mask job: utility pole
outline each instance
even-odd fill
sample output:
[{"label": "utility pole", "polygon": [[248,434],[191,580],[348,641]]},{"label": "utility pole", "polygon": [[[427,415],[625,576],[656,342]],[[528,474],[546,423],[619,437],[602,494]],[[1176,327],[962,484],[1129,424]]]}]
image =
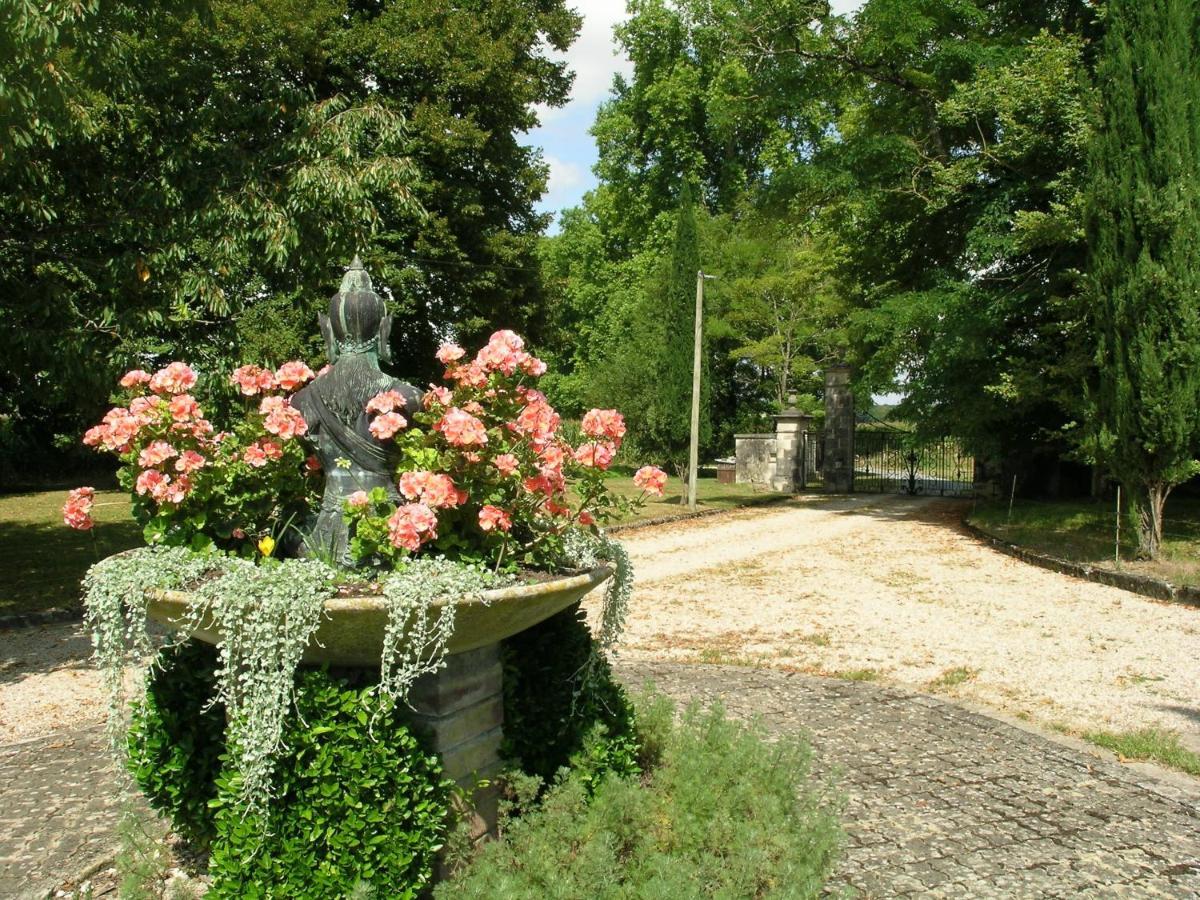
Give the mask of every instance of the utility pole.
[{"label": "utility pole", "polygon": [[697,275],[694,341],[694,358],[690,434],[688,495],[688,508],[694,510],[696,506],[698,470],[699,416],[702,361],[702,328],[704,283],[706,279],[716,279],[714,275],[706,275],[702,270],[698,270]]}]

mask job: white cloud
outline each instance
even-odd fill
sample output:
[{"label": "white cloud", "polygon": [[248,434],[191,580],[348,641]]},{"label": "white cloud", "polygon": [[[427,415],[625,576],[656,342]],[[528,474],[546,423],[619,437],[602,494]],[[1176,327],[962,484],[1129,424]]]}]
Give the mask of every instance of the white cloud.
[{"label": "white cloud", "polygon": [[613,26],[627,18],[624,0],[582,0],[574,9],[584,17],[579,35],[566,53],[551,51],[548,55],[551,59],[567,61],[575,76],[569,102],[562,108],[549,108],[539,104],[537,111],[541,122],[545,124],[566,116],[579,107],[592,107],[606,97],[611,86],[613,75],[619,72],[628,75],[632,73],[632,62],[618,54],[613,39]]},{"label": "white cloud", "polygon": [[549,175],[547,192],[543,200],[543,205],[552,207],[558,202],[572,195],[579,186],[584,184],[589,178],[588,174],[584,167],[576,163],[564,160],[551,154],[544,154],[544,160],[549,167]]}]

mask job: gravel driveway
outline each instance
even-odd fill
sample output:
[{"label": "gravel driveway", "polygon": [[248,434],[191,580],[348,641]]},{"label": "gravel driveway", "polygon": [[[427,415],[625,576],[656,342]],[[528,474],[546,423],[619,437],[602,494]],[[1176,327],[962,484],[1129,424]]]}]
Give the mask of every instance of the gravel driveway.
[{"label": "gravel driveway", "polygon": [[925,498],[864,496],[838,499],[806,498],[776,507],[745,510],[621,534],[634,559],[638,581],[620,654],[629,660],[668,659],[774,667],[853,678],[889,681],[978,703],[1053,728],[1123,730],[1154,725],[1179,732],[1185,745],[1200,750],[1200,609],[1174,605],[1037,568],[991,550],[964,532],[959,524],[968,504]]}]

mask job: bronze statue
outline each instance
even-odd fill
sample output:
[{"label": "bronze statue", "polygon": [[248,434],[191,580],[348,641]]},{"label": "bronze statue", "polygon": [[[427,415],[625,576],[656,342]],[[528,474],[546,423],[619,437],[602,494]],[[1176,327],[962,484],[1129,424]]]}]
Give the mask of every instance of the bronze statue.
[{"label": "bronze statue", "polygon": [[395,485],[393,444],[376,439],[368,430],[367,401],[381,392],[396,391],[406,399],[406,408],[398,411],[411,422],[411,414],[421,409],[422,391],[382,372],[380,362],[390,362],[388,341],[392,320],[382,299],[373,289],[371,280],[357,255],[342,280],[340,291],[331,298],[328,315],[318,316],[331,367],[295,395],[292,402],[303,416],[326,477],[320,510],[305,526],[298,555],[321,558],[338,565],[351,566],[348,528],[343,519],[343,503],[352,493],[383,487],[393,501],[400,501]]}]

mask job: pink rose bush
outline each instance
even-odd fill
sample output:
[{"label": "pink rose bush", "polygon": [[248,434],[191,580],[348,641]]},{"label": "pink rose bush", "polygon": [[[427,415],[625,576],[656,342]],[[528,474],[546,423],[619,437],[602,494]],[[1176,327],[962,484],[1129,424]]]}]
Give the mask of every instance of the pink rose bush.
[{"label": "pink rose bush", "polygon": [[[131,493],[135,515],[149,544],[187,545],[199,550],[208,546],[252,556],[259,539],[278,532],[283,522],[303,520],[317,494],[320,470],[307,465],[309,450],[300,440],[307,431],[302,415],[290,405],[289,394],[316,376],[304,362],[289,362],[275,371],[251,365],[236,369],[225,383],[208,384],[214,403],[222,391],[240,399],[241,417],[226,429],[216,430],[204,411],[208,403],[194,393],[202,386],[199,374],[184,362],[172,362],[152,374],[136,368],[119,379],[118,403],[82,439],[87,446],[116,455],[122,462],[118,475],[121,485]],[[91,494],[75,491],[64,508],[64,521],[73,528],[90,529]]]},{"label": "pink rose bush", "polygon": [[[361,561],[396,562],[413,553],[428,552],[494,564],[554,565],[567,529],[593,527],[641,501],[625,501],[609,492],[604,479],[626,434],[625,420],[616,409],[597,409],[586,413],[580,426],[585,439],[577,445],[567,440],[561,417],[536,385],[546,365],[528,352],[520,335],[500,330],[474,355],[455,343],[443,343],[435,356],[445,366],[444,384],[429,386],[420,411],[408,422],[389,424],[386,419],[404,400],[381,393],[367,403],[372,435],[395,446],[399,503],[377,488],[366,498],[356,495],[344,504],[344,516],[352,528],[351,552]],[[643,491],[661,494],[667,475],[652,467],[643,468]]]}]

